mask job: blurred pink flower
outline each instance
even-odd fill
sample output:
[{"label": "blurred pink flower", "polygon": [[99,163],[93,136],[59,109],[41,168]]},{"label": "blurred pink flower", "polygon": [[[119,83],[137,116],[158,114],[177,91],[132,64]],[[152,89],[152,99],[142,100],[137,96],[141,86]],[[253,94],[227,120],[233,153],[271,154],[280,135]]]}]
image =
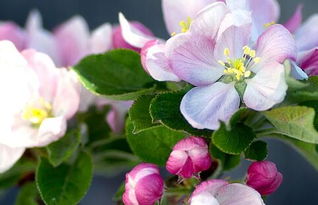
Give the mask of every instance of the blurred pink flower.
[{"label": "blurred pink flower", "polygon": [[[45,54],[37,52],[34,50],[26,50],[20,53],[10,41],[1,41],[0,44],[1,83],[0,90],[3,96],[1,103],[0,110],[1,114],[0,119],[1,124],[0,131],[4,134],[0,136],[0,145],[6,148],[0,152],[0,167],[6,167],[1,170],[4,171],[8,169],[22,154],[25,148],[46,146],[52,142],[57,140],[65,134],[67,122],[77,111],[79,104],[79,96],[78,85],[74,81],[69,71],[63,68],[57,69],[52,60]],[[11,156],[12,152],[17,152]],[[9,156],[13,158],[6,158]]]}]

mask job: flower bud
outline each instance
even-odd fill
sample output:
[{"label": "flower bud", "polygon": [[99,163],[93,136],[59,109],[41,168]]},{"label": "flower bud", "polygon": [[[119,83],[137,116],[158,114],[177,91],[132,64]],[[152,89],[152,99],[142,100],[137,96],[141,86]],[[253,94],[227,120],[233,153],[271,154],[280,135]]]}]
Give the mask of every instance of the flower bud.
[{"label": "flower bud", "polygon": [[142,163],[137,166],[128,173],[126,174],[125,191],[123,197],[123,201],[125,205],[152,205],[162,197],[164,186],[164,180],[160,175],[158,167],[156,165],[147,163]]},{"label": "flower bud", "polygon": [[189,178],[198,173],[205,170],[209,169],[212,161],[210,155],[208,151],[208,146],[203,138],[196,137],[192,136],[184,139],[178,142],[174,147],[166,164],[166,169],[171,173],[180,176],[184,178]]},{"label": "flower bud", "polygon": [[[124,38],[123,38],[121,26],[116,26],[113,30],[113,46],[115,49],[120,48],[125,48],[133,50],[137,52],[140,52],[140,48],[135,47],[126,42]],[[138,22],[130,22],[133,27],[140,32],[147,35],[152,36],[153,36],[152,32],[142,24]]]},{"label": "flower bud", "polygon": [[248,169],[247,181],[247,185],[257,190],[260,194],[264,195],[268,195],[276,191],[282,182],[283,178],[282,174],[277,170],[276,166],[273,162],[267,161],[259,161],[261,162],[256,162],[252,163]]}]

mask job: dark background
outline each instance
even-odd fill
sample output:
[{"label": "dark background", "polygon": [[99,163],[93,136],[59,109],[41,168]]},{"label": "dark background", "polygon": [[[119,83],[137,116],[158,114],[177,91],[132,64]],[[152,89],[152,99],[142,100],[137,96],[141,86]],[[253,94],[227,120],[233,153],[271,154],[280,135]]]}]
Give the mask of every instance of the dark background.
[{"label": "dark background", "polygon": [[[106,22],[117,23],[117,16],[119,11],[123,12],[128,19],[140,21],[150,28],[158,36],[164,38],[168,38],[162,16],[160,0],[76,0],[0,0],[0,21],[12,20],[23,26],[30,9],[36,8],[40,11],[43,17],[44,26],[48,29],[52,29],[57,25],[77,14],[82,15],[87,21],[91,29]],[[282,185],[278,191],[270,196],[266,201],[268,205],[314,205],[318,204],[318,173],[297,153],[289,147],[278,141],[269,141],[269,148],[270,150],[269,159],[277,163],[279,170],[284,174],[284,180]],[[83,205],[109,205],[113,204],[111,198],[124,177],[122,176],[108,178],[102,177],[96,177],[88,194],[81,203]],[[305,18],[318,11],[318,4],[317,0],[280,0],[281,8],[281,21],[283,22],[291,15],[298,4],[303,2],[304,6],[304,14]],[[14,204],[14,200],[17,189],[14,188],[0,200],[0,205],[9,205]],[[230,173],[229,173],[234,179],[245,175],[247,163],[243,163],[243,165]]]}]

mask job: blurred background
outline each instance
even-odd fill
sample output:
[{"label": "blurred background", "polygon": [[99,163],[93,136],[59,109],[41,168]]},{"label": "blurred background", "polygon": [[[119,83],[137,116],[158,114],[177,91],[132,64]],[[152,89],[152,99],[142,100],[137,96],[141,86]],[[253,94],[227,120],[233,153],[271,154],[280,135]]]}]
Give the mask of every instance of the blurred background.
[{"label": "blurred background", "polygon": [[[155,35],[164,38],[168,37],[163,20],[161,10],[161,0],[77,0],[0,0],[0,21],[10,20],[14,21],[23,26],[28,15],[31,10],[36,8],[41,12],[43,19],[44,27],[48,29],[52,29],[59,24],[67,20],[74,15],[82,15],[87,21],[91,29],[92,29],[106,22],[116,24],[119,11],[123,12],[129,20],[137,20],[141,22],[151,29]],[[288,146],[280,142],[269,140],[269,160],[273,161],[278,165],[278,169],[283,173],[284,177],[283,184],[277,192],[268,197],[266,201],[268,205],[316,205],[318,202],[318,173],[297,153]],[[81,205],[113,205],[112,198],[118,187],[124,179],[124,173],[116,177],[106,177],[96,176],[90,189],[86,197],[82,200]],[[279,0],[281,7],[281,22],[286,21],[292,14],[297,5],[301,3],[304,5],[304,19],[307,19],[311,14],[318,13],[318,0]],[[0,199],[0,205],[13,205],[15,197],[18,188],[14,188]],[[246,172],[248,163],[243,163],[243,165],[234,170],[229,173],[234,179],[244,176]]]}]

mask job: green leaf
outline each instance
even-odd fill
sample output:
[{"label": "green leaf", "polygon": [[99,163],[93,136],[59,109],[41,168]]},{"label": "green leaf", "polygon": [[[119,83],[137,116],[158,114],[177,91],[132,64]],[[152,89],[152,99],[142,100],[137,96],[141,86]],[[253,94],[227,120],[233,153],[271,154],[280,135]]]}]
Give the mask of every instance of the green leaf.
[{"label": "green leaf", "polygon": [[250,146],[245,152],[245,158],[251,160],[261,161],[263,160],[267,157],[268,153],[267,147],[267,143],[263,141],[254,141]]},{"label": "green leaf", "polygon": [[85,152],[80,152],[78,155],[76,160],[71,164],[63,164],[57,167],[53,167],[46,159],[42,158],[37,170],[36,177],[36,181],[38,189],[43,200],[47,205],[76,205],[85,195],[90,185],[92,178],[93,173],[91,156]]},{"label": "green leaf", "polygon": [[270,111],[264,112],[265,117],[274,125],[278,131],[278,134],[282,134],[302,141],[310,143],[318,144],[318,132],[315,130],[314,125],[315,113],[314,109],[302,106],[288,106],[286,107],[282,107],[274,109]]},{"label": "green leaf", "polygon": [[318,156],[317,145],[315,144],[308,143],[298,140],[287,137],[282,135],[276,134],[275,135],[271,135],[270,137],[275,138],[281,140],[286,143],[290,145],[298,151],[318,172]]},{"label": "green leaf", "polygon": [[36,187],[35,183],[28,183],[24,185],[23,186],[20,190],[15,202],[15,205],[38,205],[37,201],[39,196],[39,194]]},{"label": "green leaf", "polygon": [[312,76],[306,81],[300,81],[300,82],[296,84],[296,82],[289,82],[290,87],[289,87],[288,91],[287,100],[293,102],[297,102],[297,103],[301,102],[308,101],[318,100],[318,76]]},{"label": "green leaf", "polygon": [[240,155],[232,155],[225,153],[220,150],[211,142],[209,148],[210,148],[210,152],[213,158],[218,160],[221,165],[223,170],[226,171],[230,170],[234,168],[239,165],[240,161],[241,160]]},{"label": "green leaf", "polygon": [[255,134],[251,128],[243,124],[239,123],[234,126],[233,125],[231,130],[227,130],[227,129],[224,123],[221,123],[221,124],[220,128],[213,133],[212,138],[213,143],[221,150],[226,153],[231,154],[239,154],[248,148],[249,146],[252,142],[255,137],[256,137]]},{"label": "green leaf", "polygon": [[163,126],[156,127],[140,132],[137,134],[133,134],[133,125],[129,119],[126,122],[126,134],[128,142],[130,146],[134,153],[144,161],[161,165],[165,165],[166,162],[171,152],[173,147],[177,142],[185,137],[184,133],[171,130]]},{"label": "green leaf", "polygon": [[80,113],[76,116],[78,121],[86,124],[87,128],[87,145],[90,145],[100,140],[104,140],[110,137],[111,129],[107,123],[105,119],[108,112],[109,112],[110,108],[109,106],[105,106],[101,109],[99,109],[94,106],[90,107],[88,111],[84,113]]},{"label": "green leaf", "polygon": [[65,136],[59,140],[47,146],[47,151],[49,156],[48,158],[51,164],[56,167],[70,157],[77,148],[79,145],[81,140],[80,133],[78,130],[72,130],[67,132]]},{"label": "green leaf", "polygon": [[131,100],[135,99],[139,96],[152,92],[155,88],[155,82],[143,69],[140,60],[140,54],[130,50],[119,49],[110,51],[104,54],[92,55],[85,58],[73,68],[78,75],[80,80],[87,89],[97,94],[103,95],[115,100]]},{"label": "green leaf", "polygon": [[122,195],[124,194],[125,190],[125,183],[122,183],[119,187],[114,196],[113,199],[114,202],[118,202],[118,203],[122,202]]},{"label": "green leaf", "polygon": [[133,133],[137,133],[139,132],[158,125],[153,123],[149,112],[150,104],[155,95],[145,95],[138,98],[131,107],[129,111],[129,115],[134,127]]},{"label": "green leaf", "polygon": [[150,108],[150,113],[154,122],[160,122],[164,125],[173,130],[180,131],[184,131],[190,134],[198,136],[210,136],[213,131],[207,130],[201,130],[193,128],[186,120],[182,115],[180,111],[180,104],[182,99],[186,92],[187,91],[183,90],[182,91],[166,93],[158,95],[151,103]]},{"label": "green leaf", "polygon": [[314,126],[317,131],[318,129],[318,101],[306,101],[308,102],[303,102],[298,105],[314,108],[312,109],[314,109],[316,114],[315,113]]}]

